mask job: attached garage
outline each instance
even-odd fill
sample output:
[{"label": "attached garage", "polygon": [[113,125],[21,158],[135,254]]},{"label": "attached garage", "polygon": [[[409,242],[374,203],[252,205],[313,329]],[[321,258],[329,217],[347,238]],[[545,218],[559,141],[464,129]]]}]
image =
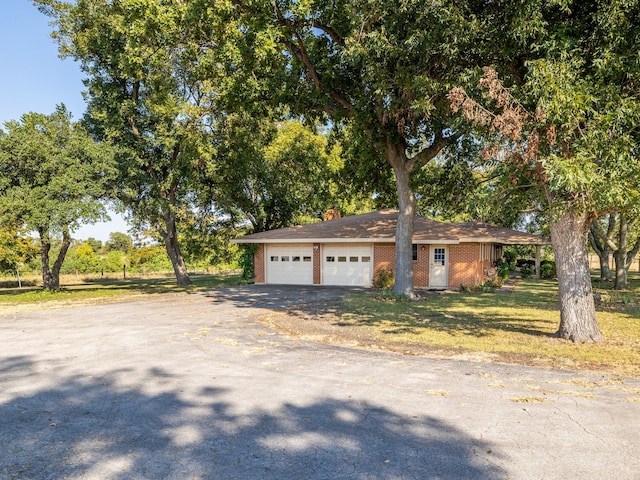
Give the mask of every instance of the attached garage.
[{"label": "attached garage", "polygon": [[[310,285],[355,286],[372,286],[375,272],[395,268],[395,237],[398,215],[397,209],[374,212],[252,234],[233,240],[234,243],[258,245],[254,257],[254,277],[256,283]],[[547,239],[526,233],[476,222],[444,223],[418,216],[414,218],[413,250],[414,286],[439,289],[479,285],[488,278],[495,262],[501,255],[503,245],[536,245],[536,259],[539,263],[540,246],[549,243]]]},{"label": "attached garage", "polygon": [[272,245],[267,245],[266,256],[266,275],[268,283],[277,284],[291,284],[308,285],[313,283],[313,246],[310,244],[274,244]]},{"label": "attached garage", "polygon": [[372,283],[372,275],[373,253],[371,244],[325,244],[322,248],[322,283],[326,285],[359,286],[370,286]]}]

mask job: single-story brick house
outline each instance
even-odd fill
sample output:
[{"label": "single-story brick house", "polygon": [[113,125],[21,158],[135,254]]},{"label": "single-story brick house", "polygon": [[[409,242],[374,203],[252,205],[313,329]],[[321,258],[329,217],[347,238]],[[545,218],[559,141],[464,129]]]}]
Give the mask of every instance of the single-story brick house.
[{"label": "single-story brick house", "polygon": [[[389,209],[358,215],[344,217],[317,223],[285,228],[248,235],[233,240],[234,244],[256,244],[258,248],[254,256],[255,268],[255,282],[262,284],[343,285],[371,286],[376,270],[395,267],[395,234],[398,211]],[[486,279],[486,272],[502,254],[503,245],[548,245],[548,240],[535,235],[482,223],[444,223],[421,217],[415,217],[413,242],[414,282],[415,287],[440,288],[456,288],[481,284]]]}]

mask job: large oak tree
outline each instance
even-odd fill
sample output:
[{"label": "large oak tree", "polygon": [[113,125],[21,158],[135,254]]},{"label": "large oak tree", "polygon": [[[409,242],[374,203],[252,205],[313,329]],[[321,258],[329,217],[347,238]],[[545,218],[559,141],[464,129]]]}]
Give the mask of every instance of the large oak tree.
[{"label": "large oak tree", "polygon": [[202,104],[209,106],[212,95],[210,79],[205,81],[197,76],[199,54],[212,47],[193,40],[198,29],[207,20],[194,14],[194,4],[178,1],[160,2],[156,0],[79,0],[75,2],[36,0],[42,11],[53,17],[61,54],[78,60],[87,76],[84,82],[87,88],[88,110],[85,121],[99,138],[107,139],[119,147],[117,156],[120,172],[118,197],[132,217],[133,223],[143,228],[149,226],[162,238],[179,285],[189,285],[190,281],[179,244],[179,225],[181,213],[190,209],[193,196],[193,180],[206,160]]},{"label": "large oak tree", "polygon": [[[52,115],[33,113],[24,114],[19,121],[10,121],[5,124],[5,131],[0,130],[0,221],[19,226],[25,230],[37,232],[39,237],[43,284],[45,289],[56,289],[60,287],[59,273],[71,242],[71,233],[82,224],[95,222],[106,218],[105,209],[101,201],[109,192],[109,184],[115,177],[116,172],[111,149],[106,145],[96,143],[83,127],[70,121],[72,115],[61,105]],[[49,258],[54,236],[62,236],[62,241],[52,266]]]},{"label": "large oak tree", "polygon": [[[450,96],[453,107],[462,110],[466,118],[498,134],[498,143],[492,152],[509,165],[509,175],[515,183],[523,181],[532,184],[546,202],[551,239],[556,258],[561,316],[557,336],[575,341],[600,341],[602,337],[596,319],[588,261],[588,233],[593,220],[602,213],[615,211],[637,201],[640,175],[637,139],[640,126],[640,103],[637,96],[640,77],[640,63],[637,59],[640,41],[637,35],[640,5],[632,1],[582,2],[562,1],[548,2],[533,0],[525,2],[487,2],[482,18],[489,29],[490,24],[502,25],[498,38],[486,41],[495,46],[495,64],[501,74],[487,67],[479,85],[484,96],[472,101],[462,89],[454,89]],[[508,25],[519,25],[519,30],[509,30]]]},{"label": "large oak tree", "polygon": [[275,0],[231,0],[230,22],[234,22],[245,35],[247,53],[243,57],[253,62],[257,58],[274,58],[268,66],[281,65],[281,69],[269,68],[266,75],[256,68],[258,79],[271,81],[271,100],[285,103],[295,112],[307,115],[324,113],[335,125],[347,120],[355,137],[361,137],[358,143],[372,145],[374,154],[384,158],[395,177],[399,215],[396,233],[396,271],[394,293],[413,296],[413,274],[411,248],[416,199],[411,183],[413,175],[456,140],[451,128],[449,107],[446,101],[446,92],[451,83],[459,80],[467,59],[472,53],[470,38],[475,23],[462,3],[451,1],[430,3],[419,0],[408,0],[399,3],[379,0],[342,0],[331,2],[316,0],[306,2]]}]

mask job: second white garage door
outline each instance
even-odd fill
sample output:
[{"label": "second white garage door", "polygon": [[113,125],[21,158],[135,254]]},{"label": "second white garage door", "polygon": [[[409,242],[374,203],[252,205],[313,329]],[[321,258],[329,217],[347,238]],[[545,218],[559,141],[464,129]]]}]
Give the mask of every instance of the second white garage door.
[{"label": "second white garage door", "polygon": [[371,245],[357,244],[338,244],[336,245],[324,245],[322,251],[322,276],[323,284],[328,285],[363,286],[370,286],[372,283],[372,274],[373,258]]},{"label": "second white garage door", "polygon": [[308,244],[298,244],[294,245],[271,245],[267,246],[266,265],[267,283],[276,284],[290,284],[309,285],[313,284],[313,265],[312,261],[313,249],[312,245]]}]

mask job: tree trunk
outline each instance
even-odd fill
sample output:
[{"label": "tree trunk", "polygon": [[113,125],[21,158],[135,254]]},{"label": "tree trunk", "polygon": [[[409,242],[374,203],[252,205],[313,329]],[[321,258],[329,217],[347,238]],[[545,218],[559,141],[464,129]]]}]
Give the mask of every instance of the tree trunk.
[{"label": "tree trunk", "polygon": [[627,288],[627,270],[626,266],[627,248],[627,241],[628,223],[626,218],[621,212],[620,216],[617,248],[614,254],[615,271],[616,269],[615,277],[614,290],[622,290]]},{"label": "tree trunk", "polygon": [[175,214],[171,210],[163,213],[166,228],[161,231],[165,245],[166,250],[172,264],[178,286],[188,286],[192,284],[188,274],[187,269],[182,256],[178,241]]},{"label": "tree trunk", "polygon": [[551,240],[555,255],[559,290],[560,310],[560,326],[555,336],[577,342],[601,342],[603,338],[597,323],[588,260],[587,238],[590,222],[587,215],[569,209],[550,221]]},{"label": "tree trunk", "polygon": [[612,275],[609,264],[610,250],[611,249],[607,249],[605,253],[601,256],[599,256],[600,270],[600,280],[608,282],[612,281]]},{"label": "tree trunk", "polygon": [[634,259],[640,250],[640,236],[639,236],[636,241],[633,247],[630,251],[627,252],[626,259],[626,265],[625,263],[627,274],[632,264]]},{"label": "tree trunk", "polygon": [[49,264],[49,254],[51,246],[50,241],[48,234],[48,229],[42,228],[38,228],[38,230],[40,241],[40,251],[42,267],[42,274],[43,288],[49,290],[53,290],[52,283],[51,272]]},{"label": "tree trunk", "polygon": [[[612,277],[611,271],[609,265],[609,259],[612,250],[606,239],[601,238],[596,227],[598,227],[592,223],[589,234],[589,240],[593,249],[599,258],[600,270],[600,281],[611,281]],[[609,226],[607,232],[607,236],[615,225],[615,215],[609,215]],[[598,220],[594,218],[593,222],[597,222]]]},{"label": "tree trunk", "polygon": [[399,213],[396,230],[395,247],[395,278],[393,294],[414,297],[414,282],[412,252],[412,245],[414,229],[414,221],[416,209],[416,198],[410,186],[409,178],[412,168],[412,164],[408,159],[402,145],[393,145],[387,144],[386,149],[387,159],[393,168],[395,174],[399,208]]},{"label": "tree trunk", "polygon": [[60,271],[68,250],[71,244],[71,240],[67,226],[63,227],[63,238],[60,250],[52,268],[49,263],[49,254],[51,246],[48,228],[43,227],[38,229],[41,245],[40,249],[42,265],[43,288],[47,290],[58,290],[60,287]]}]

